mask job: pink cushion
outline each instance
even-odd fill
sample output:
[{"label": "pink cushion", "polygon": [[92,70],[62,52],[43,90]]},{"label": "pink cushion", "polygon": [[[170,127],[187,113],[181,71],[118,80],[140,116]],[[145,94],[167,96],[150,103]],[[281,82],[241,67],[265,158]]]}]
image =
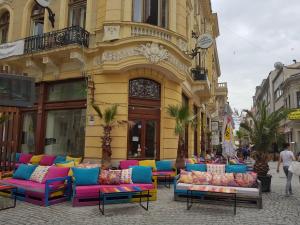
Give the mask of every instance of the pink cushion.
[{"label": "pink cushion", "polygon": [[154,171],[153,170],[152,175],[156,176],[154,175],[166,175],[175,176],[175,172],[173,171]]},{"label": "pink cushion", "polygon": [[155,189],[155,186],[152,184],[123,184],[119,185],[99,185],[81,186],[76,186],[76,197],[98,197],[100,188],[110,188],[118,186],[125,187],[136,186],[141,187],[145,189]]},{"label": "pink cushion", "polygon": [[53,165],[54,161],[56,157],[57,156],[45,155],[44,155],[39,163],[39,165],[48,166],[49,166]]},{"label": "pink cushion", "polygon": [[127,169],[131,166],[137,166],[139,165],[139,161],[137,160],[123,160],[121,161],[120,162],[120,169]]},{"label": "pink cushion", "polygon": [[[48,171],[47,175],[44,178],[42,182],[43,183],[47,182],[45,181],[47,180],[61,177],[65,177],[68,176],[69,170],[71,168],[65,168],[61,167],[51,166]],[[61,184],[65,182],[63,181],[56,181],[58,182],[53,182],[53,185]]]},{"label": "pink cushion", "polygon": [[32,158],[32,154],[22,153],[20,153],[19,163],[21,163],[25,164],[29,163],[30,159]]}]

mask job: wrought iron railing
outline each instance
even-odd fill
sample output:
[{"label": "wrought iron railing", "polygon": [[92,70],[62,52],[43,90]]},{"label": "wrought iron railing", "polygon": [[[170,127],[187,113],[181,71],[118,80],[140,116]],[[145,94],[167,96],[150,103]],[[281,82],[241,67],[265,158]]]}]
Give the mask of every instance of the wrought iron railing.
[{"label": "wrought iron railing", "polygon": [[24,50],[25,54],[27,53],[31,53],[45,50],[57,48],[68,45],[73,44],[78,44],[88,48],[89,44],[89,32],[88,32],[84,29],[78,26],[73,26],[64,29],[51,32],[40,35],[33,36],[25,38],[25,46]]},{"label": "wrought iron railing", "polygon": [[191,69],[191,73],[192,77],[194,80],[195,81],[206,81],[207,79],[207,73],[208,73],[207,69],[199,67],[198,67]]}]

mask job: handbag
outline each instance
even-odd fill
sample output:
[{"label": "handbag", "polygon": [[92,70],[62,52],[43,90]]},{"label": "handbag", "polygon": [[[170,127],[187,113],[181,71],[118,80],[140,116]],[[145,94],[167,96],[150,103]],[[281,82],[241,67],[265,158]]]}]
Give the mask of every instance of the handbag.
[{"label": "handbag", "polygon": [[300,162],[296,161],[295,161],[290,164],[292,165],[290,165],[288,170],[295,175],[300,176]]}]

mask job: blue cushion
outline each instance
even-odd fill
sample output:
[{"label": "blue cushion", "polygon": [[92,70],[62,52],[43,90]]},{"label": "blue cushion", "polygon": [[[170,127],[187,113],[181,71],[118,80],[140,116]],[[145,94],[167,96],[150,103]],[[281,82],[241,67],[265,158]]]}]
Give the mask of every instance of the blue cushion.
[{"label": "blue cushion", "polygon": [[59,163],[65,162],[66,160],[66,156],[57,156],[54,162],[54,164]]},{"label": "blue cushion", "polygon": [[30,177],[36,168],[38,166],[34,165],[21,164],[17,169],[13,175],[13,178],[18,179],[29,180]]},{"label": "blue cushion", "polygon": [[172,171],[172,161],[162,160],[164,161],[156,161],[156,167],[157,171]]},{"label": "blue cushion", "polygon": [[17,163],[18,161],[19,163],[20,154],[21,153],[16,153],[15,159]]},{"label": "blue cushion", "polygon": [[246,173],[247,171],[247,166],[245,165],[226,165],[225,172],[228,173]]},{"label": "blue cushion", "polygon": [[132,168],[132,179],[133,183],[152,183],[152,167],[146,166],[133,166],[129,168]]},{"label": "blue cushion", "polygon": [[187,164],[186,166],[186,170],[189,171],[193,171],[191,170],[205,172],[207,171],[207,167],[206,164]]},{"label": "blue cushion", "polygon": [[75,184],[79,186],[82,185],[97,185],[98,183],[98,181],[100,169],[99,167],[93,168],[77,168],[73,167],[72,169],[74,178],[75,180]]}]

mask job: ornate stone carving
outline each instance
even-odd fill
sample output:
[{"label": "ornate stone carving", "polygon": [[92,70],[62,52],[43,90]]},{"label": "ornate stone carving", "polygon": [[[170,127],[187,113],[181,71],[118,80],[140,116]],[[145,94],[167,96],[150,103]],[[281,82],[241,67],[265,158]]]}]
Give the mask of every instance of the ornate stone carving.
[{"label": "ornate stone carving", "polygon": [[103,41],[109,41],[119,39],[120,27],[120,26],[115,25],[113,26],[104,26],[104,34]]},{"label": "ornate stone carving", "polygon": [[150,99],[155,99],[160,100],[160,84],[152,80],[141,78],[138,79],[130,80],[129,85],[129,96],[132,97]]},{"label": "ornate stone carving", "polygon": [[184,52],[187,51],[187,42],[186,42],[183,40],[179,38],[178,40],[177,38],[177,45],[180,50]]},{"label": "ornate stone carving", "polygon": [[145,56],[145,58],[149,60],[152,63],[156,64],[160,62],[160,61],[167,60],[168,58],[168,51],[161,45],[156,44],[158,43],[146,43],[148,44],[143,44],[136,49],[136,51]]}]

